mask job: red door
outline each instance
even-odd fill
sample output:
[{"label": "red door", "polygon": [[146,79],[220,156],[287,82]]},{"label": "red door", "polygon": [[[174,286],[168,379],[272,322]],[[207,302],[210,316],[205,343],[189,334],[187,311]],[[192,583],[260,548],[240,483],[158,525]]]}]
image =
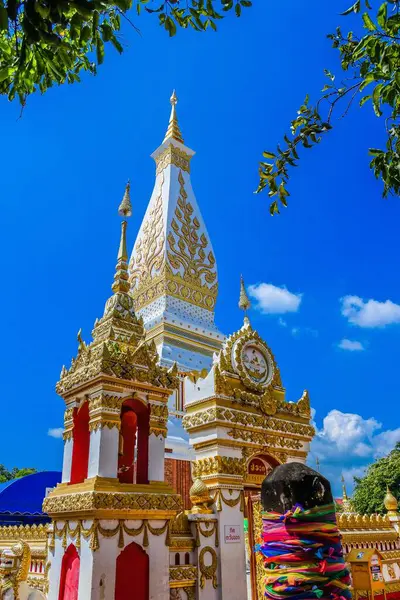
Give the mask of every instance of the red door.
[{"label": "red door", "polygon": [[77,600],[78,598],[79,577],[80,565],[80,558],[74,545],[70,545],[64,555],[62,563],[60,582],[59,600]]},{"label": "red door", "polygon": [[149,558],[147,553],[137,544],[132,542],[119,555],[116,562],[116,575],[115,600],[149,600]]}]

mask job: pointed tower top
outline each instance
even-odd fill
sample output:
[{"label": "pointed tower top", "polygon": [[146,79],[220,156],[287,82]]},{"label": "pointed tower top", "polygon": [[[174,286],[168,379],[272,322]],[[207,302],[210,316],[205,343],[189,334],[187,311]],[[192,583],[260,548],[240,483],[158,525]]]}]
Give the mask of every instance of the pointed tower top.
[{"label": "pointed tower top", "polygon": [[[128,272],[128,258],[126,244],[126,237],[127,221],[123,220],[121,224],[121,233],[119,249],[117,259],[116,272],[114,276],[114,282],[112,286],[112,289],[114,293],[120,292],[125,293],[129,292],[130,286],[128,279],[129,279]],[[132,215],[132,210],[130,196],[130,181],[127,182],[123,199],[118,209],[118,214],[121,216],[128,217]]]},{"label": "pointed tower top", "polygon": [[342,490],[343,496],[342,494],[343,500],[347,500],[348,499],[347,492],[345,484],[345,480],[343,475],[343,473],[341,477],[342,485]]},{"label": "pointed tower top", "polygon": [[132,216],[132,208],[130,196],[130,181],[129,179],[126,185],[124,195],[118,209],[118,214],[123,217],[128,217]]},{"label": "pointed tower top", "polygon": [[343,512],[348,513],[352,513],[353,511],[351,501],[348,496],[345,484],[345,480],[343,474],[342,475],[341,479],[342,483],[342,497],[343,503],[342,501]]},{"label": "pointed tower top", "polygon": [[240,294],[238,306],[241,309],[245,312],[245,322],[247,322],[248,321],[246,313],[249,308],[251,307],[251,303],[248,297],[245,287],[243,277],[241,274],[240,281]]},{"label": "pointed tower top", "polygon": [[171,113],[167,130],[163,143],[170,139],[173,139],[183,144],[184,143],[182,135],[180,130],[176,113],[176,105],[178,100],[174,89],[170,99],[171,107]]}]

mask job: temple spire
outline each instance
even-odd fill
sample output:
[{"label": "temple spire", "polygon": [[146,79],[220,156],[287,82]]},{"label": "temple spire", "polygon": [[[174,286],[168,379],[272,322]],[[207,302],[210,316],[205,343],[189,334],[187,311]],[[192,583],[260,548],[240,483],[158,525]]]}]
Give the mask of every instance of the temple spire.
[{"label": "temple spire", "polygon": [[245,322],[248,322],[247,311],[251,306],[251,303],[248,297],[245,287],[243,277],[241,274],[240,281],[240,292],[239,301],[238,305],[240,309],[244,311],[245,315],[245,319],[244,317]]},{"label": "temple spire", "polygon": [[[130,288],[128,272],[128,258],[126,244],[126,237],[127,221],[123,220],[121,224],[121,233],[120,242],[117,260],[116,270],[112,287],[113,293],[128,293]],[[132,209],[130,197],[130,181],[127,182],[123,199],[118,209],[118,215],[126,217],[130,217],[132,213]]]},{"label": "temple spire", "polygon": [[176,94],[174,89],[170,99],[171,107],[171,112],[168,126],[166,134],[163,143],[170,139],[173,139],[183,144],[184,143],[182,135],[179,126],[176,111],[176,105],[178,101]]},{"label": "temple spire", "polygon": [[118,214],[123,217],[130,217],[132,214],[132,208],[130,196],[130,181],[129,179],[126,185],[124,195],[118,209]]}]

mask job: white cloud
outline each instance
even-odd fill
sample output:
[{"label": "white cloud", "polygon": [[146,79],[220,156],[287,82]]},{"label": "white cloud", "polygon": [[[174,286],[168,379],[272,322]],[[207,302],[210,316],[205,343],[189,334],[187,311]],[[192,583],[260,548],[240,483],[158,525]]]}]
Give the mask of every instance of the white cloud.
[{"label": "white cloud", "polygon": [[394,303],[390,300],[382,302],[371,299],[365,301],[361,298],[357,296],[346,296],[341,299],[342,305],[341,311],[343,316],[347,317],[349,323],[367,328],[379,327],[383,327],[391,324],[400,323],[400,305]]},{"label": "white cloud", "polygon": [[345,413],[335,409],[330,411],[323,420],[321,429],[316,428],[316,435],[311,445],[309,463],[314,469],[317,456],[320,462],[322,474],[329,479],[336,494],[341,494],[341,477],[343,473],[350,494],[353,486],[353,476],[363,476],[366,467],[376,459],[386,455],[394,448],[396,442],[400,441],[400,429],[382,431],[382,424],[373,418],[366,418],[354,413]]},{"label": "white cloud", "polygon": [[354,340],[350,340],[346,338],[342,339],[338,345],[339,348],[343,350],[352,351],[361,351],[365,350],[365,348],[361,342]]},{"label": "white cloud", "polygon": [[287,321],[280,317],[278,320],[278,324],[282,326],[282,327],[286,327],[288,326]]},{"label": "white cloud", "polygon": [[257,302],[255,308],[261,312],[267,314],[281,314],[293,312],[297,312],[299,308],[302,298],[302,294],[295,294],[291,292],[285,287],[280,287],[267,283],[259,283],[254,285],[251,285],[247,288],[250,294]]},{"label": "white cloud", "polygon": [[61,428],[52,428],[48,429],[48,435],[51,437],[59,439],[62,438],[64,429],[60,427]]}]

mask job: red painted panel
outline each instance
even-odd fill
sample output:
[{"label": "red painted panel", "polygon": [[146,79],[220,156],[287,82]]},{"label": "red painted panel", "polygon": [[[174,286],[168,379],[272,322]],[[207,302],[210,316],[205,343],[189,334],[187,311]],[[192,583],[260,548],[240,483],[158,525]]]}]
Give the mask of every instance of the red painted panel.
[{"label": "red painted panel", "polygon": [[[149,427],[149,408],[138,399],[129,399],[124,401],[121,413],[121,433],[123,437],[124,455],[126,446],[127,458],[123,457],[119,457],[119,470],[118,477],[120,482],[125,483],[133,483],[133,468],[130,468],[135,445],[137,442],[136,481],[137,484],[148,484],[148,449]],[[133,417],[128,415],[133,412],[137,416],[136,434],[135,438],[132,437]],[[124,469],[120,470],[121,466],[127,466],[128,470]]]},{"label": "red painted panel", "polygon": [[90,438],[89,425],[89,413],[88,402],[85,402],[74,414],[73,447],[70,483],[82,483],[87,477],[88,469]]},{"label": "red painted panel", "polygon": [[122,483],[133,483],[134,467],[134,452],[136,443],[137,421],[137,415],[132,409],[128,408],[123,410],[121,416],[121,434],[123,441],[122,454],[120,454],[118,461],[118,465],[119,481]]},{"label": "red painted panel", "polygon": [[115,600],[149,600],[149,558],[147,553],[137,544],[132,542],[119,555],[116,562],[116,575]]},{"label": "red painted panel", "polygon": [[70,545],[65,553],[62,561],[60,582],[59,595],[59,600],[78,600],[79,575],[80,569],[80,558],[74,545]]}]

